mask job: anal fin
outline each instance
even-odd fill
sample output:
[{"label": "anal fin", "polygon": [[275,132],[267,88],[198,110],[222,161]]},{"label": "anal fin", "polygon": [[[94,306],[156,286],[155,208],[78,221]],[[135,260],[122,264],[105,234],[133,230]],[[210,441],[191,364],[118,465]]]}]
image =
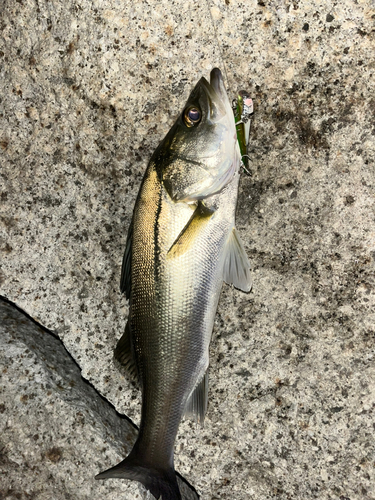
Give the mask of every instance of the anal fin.
[{"label": "anal fin", "polygon": [[191,394],[186,404],[184,416],[192,419],[203,425],[205,414],[207,409],[208,395],[208,369],[204,375],[202,379],[195,388]]},{"label": "anal fin", "polygon": [[223,273],[223,279],[227,284],[232,284],[237,288],[248,293],[250,291],[252,285],[250,271],[250,265],[243,245],[237,231],[234,226],[227,241],[225,251],[226,252]]}]

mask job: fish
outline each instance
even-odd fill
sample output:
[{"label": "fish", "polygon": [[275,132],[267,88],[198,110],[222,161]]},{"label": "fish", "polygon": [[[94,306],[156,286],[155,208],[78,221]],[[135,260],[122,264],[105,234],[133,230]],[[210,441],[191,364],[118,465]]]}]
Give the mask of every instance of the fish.
[{"label": "fish", "polygon": [[129,316],[125,331],[115,348],[115,358],[139,379],[142,392],[141,422],[137,439],[129,455],[117,465],[97,475],[95,479],[124,478],[141,482],[157,500],[181,500],[174,464],[174,445],[180,422],[184,415],[202,423],[207,408],[209,349],[219,298],[224,281],[245,292],[251,289],[250,266],[243,244],[235,227],[235,216],[241,160],[233,113],[225,88],[221,71],[214,67],[208,81],[203,77],[198,81],[176,121],[151,157],[137,197],[126,243],[121,272],[121,290],[129,301]]}]

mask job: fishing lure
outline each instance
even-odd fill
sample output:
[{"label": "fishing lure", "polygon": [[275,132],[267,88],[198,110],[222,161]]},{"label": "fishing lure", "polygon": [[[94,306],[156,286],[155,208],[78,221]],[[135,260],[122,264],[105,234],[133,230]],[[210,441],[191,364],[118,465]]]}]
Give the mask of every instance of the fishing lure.
[{"label": "fishing lure", "polygon": [[240,149],[242,162],[245,170],[250,174],[248,170],[249,161],[248,148],[250,129],[251,121],[251,117],[253,114],[254,109],[253,105],[253,101],[250,97],[247,91],[241,90],[238,94],[237,98],[232,101],[232,107],[233,109],[236,127],[237,137]]}]

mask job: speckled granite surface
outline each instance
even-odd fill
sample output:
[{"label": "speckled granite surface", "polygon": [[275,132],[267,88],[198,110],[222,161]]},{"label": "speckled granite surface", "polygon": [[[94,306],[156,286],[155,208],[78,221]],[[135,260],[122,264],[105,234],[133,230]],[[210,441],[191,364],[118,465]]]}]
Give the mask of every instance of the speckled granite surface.
[{"label": "speckled granite surface", "polygon": [[[99,494],[101,498],[113,498],[114,487],[108,482],[98,484],[93,477],[102,465],[104,455],[117,460],[125,451],[130,449],[136,435],[136,430],[128,421],[117,416],[115,410],[96,393],[94,389],[82,380],[79,369],[64,348],[61,342],[46,331],[40,328],[9,304],[0,301],[0,360],[1,372],[0,409],[1,415],[0,434],[1,448],[0,471],[1,477],[0,498],[5,499],[41,498],[45,499],[90,498]],[[126,490],[120,486],[119,493]],[[137,487],[132,490],[133,494],[137,492]]]},{"label": "speckled granite surface", "polygon": [[[152,498],[141,484],[111,481],[95,481],[94,477],[103,467],[105,461],[117,462],[130,451],[137,435],[137,431],[130,421],[122,416],[86,382],[81,377],[80,370],[64,347],[61,341],[46,330],[41,328],[10,304],[0,300],[0,369],[2,374],[0,390],[0,499],[86,500],[94,497],[111,500],[126,496],[134,498]],[[197,498],[186,483],[179,480],[183,500],[193,500]]]},{"label": "speckled granite surface", "polygon": [[224,287],[211,350],[209,409],[204,429],[183,421],[176,445],[176,465],[200,492],[202,499],[374,499],[374,314],[375,231],[374,220],[375,93],[374,80],[375,11],[373,2],[212,1],[207,3],[175,1],[124,2],[42,1],[6,1],[1,16],[0,112],[2,252],[0,292],[56,333],[80,365],[86,378],[118,409],[137,421],[139,414],[139,394],[114,366],[111,354],[126,322],[127,305],[118,290],[121,260],[133,205],[148,159],[172,123],[195,81],[216,65],[226,70],[230,94],[242,88],[250,89],[256,105],[250,147],[252,177],[242,176],[237,224],[253,266],[254,289],[249,295]]}]

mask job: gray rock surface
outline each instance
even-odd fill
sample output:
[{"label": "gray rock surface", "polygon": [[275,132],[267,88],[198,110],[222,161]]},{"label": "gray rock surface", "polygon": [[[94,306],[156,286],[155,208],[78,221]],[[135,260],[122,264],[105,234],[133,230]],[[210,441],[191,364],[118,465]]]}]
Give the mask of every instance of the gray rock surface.
[{"label": "gray rock surface", "polygon": [[188,421],[182,423],[176,445],[176,466],[200,492],[202,499],[375,499],[373,426],[374,396],[374,281],[375,259],[374,201],[375,169],[374,6],[372,1],[256,1],[214,0],[204,3],[179,1],[103,2],[64,1],[6,2],[2,11],[0,115],[2,244],[0,292],[59,335],[87,378],[117,409],[136,421],[139,417],[139,393],[113,364],[112,351],[125,326],[127,306],[118,289],[121,260],[134,202],[149,157],[172,123],[197,79],[216,65],[225,69],[230,94],[242,88],[250,90],[256,103],[250,147],[252,177],[243,176],[240,190],[237,225],[252,262],[254,287],[248,296],[225,286],[219,307],[211,353],[209,408],[204,429]]},{"label": "gray rock surface", "polygon": [[[56,500],[101,498],[111,500],[119,498],[153,498],[141,485],[128,481],[95,481],[94,476],[111,463],[115,464],[128,454],[135,440],[137,431],[130,421],[123,417],[86,382],[82,379],[80,370],[59,339],[37,325],[13,306],[0,299],[0,368],[1,372],[0,405],[0,498],[24,500],[37,499]],[[184,500],[195,500],[189,487],[180,481]]]}]

